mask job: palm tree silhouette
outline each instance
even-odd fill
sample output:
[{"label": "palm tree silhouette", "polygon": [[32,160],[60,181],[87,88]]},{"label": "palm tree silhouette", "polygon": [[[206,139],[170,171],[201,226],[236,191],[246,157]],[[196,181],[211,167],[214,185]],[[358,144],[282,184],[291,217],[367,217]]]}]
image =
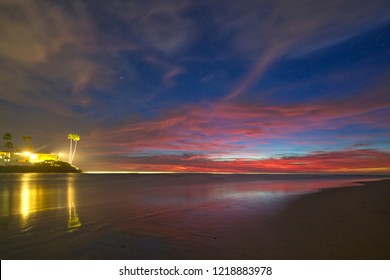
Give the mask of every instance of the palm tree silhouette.
[{"label": "palm tree silhouette", "polygon": [[[68,138],[70,141],[70,146],[69,159],[69,163],[72,164],[76,151],[77,147],[77,143],[80,139],[80,136],[78,134],[70,133],[68,134]],[[74,146],[72,149],[72,144],[74,140]]]},{"label": "palm tree silhouette", "polygon": [[3,143],[5,150],[6,153],[5,158],[9,159],[11,158],[11,154],[14,147],[13,142],[12,143],[13,136],[9,133],[5,133],[3,137],[4,143]]}]

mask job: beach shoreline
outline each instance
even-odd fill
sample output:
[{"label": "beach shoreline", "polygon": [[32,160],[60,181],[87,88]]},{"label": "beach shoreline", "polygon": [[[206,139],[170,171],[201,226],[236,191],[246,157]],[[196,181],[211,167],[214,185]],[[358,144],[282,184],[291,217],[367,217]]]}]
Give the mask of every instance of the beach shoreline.
[{"label": "beach shoreline", "polygon": [[274,221],[273,228],[277,237],[278,248],[275,252],[275,258],[280,259],[381,259],[390,259],[390,179],[385,180],[358,182],[360,186],[325,189],[318,192],[300,196],[291,202],[287,206]]},{"label": "beach shoreline", "polygon": [[[0,241],[0,258],[5,259],[142,259],[245,260],[331,260],[360,259],[365,260],[390,259],[390,179],[381,178],[369,181],[365,178],[347,181],[341,180],[309,180],[286,178],[252,181],[247,178],[195,176],[162,176],[88,175],[84,176],[44,174],[29,176],[11,175],[4,176],[0,186],[3,209],[0,226],[2,237]],[[79,221],[77,228],[69,228],[69,222]]]}]

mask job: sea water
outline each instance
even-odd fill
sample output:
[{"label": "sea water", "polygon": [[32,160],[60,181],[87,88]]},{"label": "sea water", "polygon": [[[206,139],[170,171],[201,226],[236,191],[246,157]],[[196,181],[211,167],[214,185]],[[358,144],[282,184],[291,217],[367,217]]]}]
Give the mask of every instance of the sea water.
[{"label": "sea water", "polygon": [[221,174],[33,174],[0,174],[0,181],[0,259],[269,259],[274,257],[273,252],[278,243],[273,233],[278,230],[273,223],[274,218],[291,201],[304,194],[317,191],[321,189],[357,185],[352,182],[376,179],[369,176],[325,175],[249,174],[245,175]]}]

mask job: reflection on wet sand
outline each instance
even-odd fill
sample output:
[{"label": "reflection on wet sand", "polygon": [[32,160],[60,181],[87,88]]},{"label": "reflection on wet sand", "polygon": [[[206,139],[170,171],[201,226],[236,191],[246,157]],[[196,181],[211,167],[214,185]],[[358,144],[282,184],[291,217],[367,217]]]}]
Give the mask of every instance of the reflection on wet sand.
[{"label": "reflection on wet sand", "polygon": [[22,174],[22,184],[20,194],[20,204],[21,226],[23,231],[28,227],[28,223],[29,217],[33,212],[37,211],[38,206],[40,202],[38,195],[38,189],[36,185],[30,182],[34,182],[34,178],[35,174]]},{"label": "reflection on wet sand", "polygon": [[81,222],[76,210],[75,200],[74,179],[73,177],[69,177],[67,182],[67,186],[68,206],[68,231],[71,232],[81,227]]},{"label": "reflection on wet sand", "polygon": [[[316,179],[311,176],[238,176],[182,175],[167,176],[63,174],[12,174],[0,176],[0,209],[1,219],[0,258],[5,259],[194,259],[259,259],[280,258],[284,256],[286,246],[282,246],[280,240],[288,239],[292,233],[299,237],[301,232],[307,232],[309,237],[315,240],[311,234],[311,228],[300,222],[299,214],[284,235],[285,222],[277,223],[280,216],[288,210],[288,206],[304,194],[318,192],[319,189],[347,185],[352,187],[357,178],[331,176]],[[310,213],[317,205],[303,208]],[[341,218],[341,225],[346,224],[344,218],[333,215],[337,219]],[[384,211],[380,209],[379,219],[383,216]],[[333,233],[324,231],[324,237]],[[316,216],[309,221],[316,223]],[[333,203],[329,203],[325,207],[333,207]],[[382,231],[383,237],[388,231]],[[295,246],[294,242],[288,246]]]},{"label": "reflection on wet sand", "polygon": [[[73,176],[68,176],[59,180],[54,177],[49,182],[42,182],[39,174],[20,174],[18,185],[8,185],[4,182],[0,185],[1,189],[0,203],[1,215],[1,229],[7,229],[11,218],[16,217],[18,226],[22,232],[30,230],[32,225],[36,223],[37,215],[41,215],[44,211],[57,210],[67,208],[68,212],[66,223],[69,232],[73,231],[81,226],[80,219],[76,209],[76,196]],[[64,183],[66,183],[66,188],[58,187]]]}]

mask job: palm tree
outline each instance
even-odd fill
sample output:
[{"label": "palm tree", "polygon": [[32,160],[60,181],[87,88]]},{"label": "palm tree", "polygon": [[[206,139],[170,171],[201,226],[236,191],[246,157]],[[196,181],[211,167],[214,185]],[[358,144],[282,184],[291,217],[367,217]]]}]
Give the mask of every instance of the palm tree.
[{"label": "palm tree", "polygon": [[13,145],[12,140],[13,136],[9,133],[5,133],[3,137],[4,142],[4,146],[5,150],[9,152],[14,146]]},{"label": "palm tree", "polygon": [[9,133],[5,133],[3,137],[4,142],[3,143],[5,150],[6,153],[5,154],[4,159],[8,159],[8,160],[12,157],[11,152],[14,147],[14,146],[12,142],[12,138],[13,138],[11,134]]},{"label": "palm tree", "polygon": [[71,163],[72,161],[71,162],[72,158],[72,146],[73,134],[71,133],[68,134],[68,138],[70,141],[70,147],[69,154],[69,158],[68,162]]},{"label": "palm tree", "polygon": [[75,143],[73,152],[71,161],[73,162],[74,157],[76,152],[77,147],[77,143],[80,139],[80,136],[77,134],[73,134],[73,140]]},{"label": "palm tree", "polygon": [[[77,143],[80,139],[80,136],[78,134],[70,133],[68,134],[68,138],[70,141],[70,146],[69,159],[69,163],[72,164],[76,151],[77,147]],[[74,140],[74,147],[72,150],[72,144]]]}]

